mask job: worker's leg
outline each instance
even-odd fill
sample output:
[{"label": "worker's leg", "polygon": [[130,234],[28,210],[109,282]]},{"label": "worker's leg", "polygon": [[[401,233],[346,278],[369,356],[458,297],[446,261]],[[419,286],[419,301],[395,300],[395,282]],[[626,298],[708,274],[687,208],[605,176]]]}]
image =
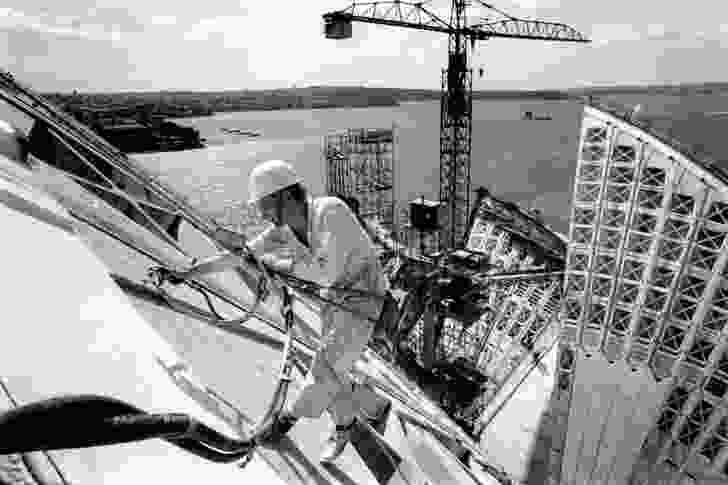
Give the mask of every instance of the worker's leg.
[{"label": "worker's leg", "polygon": [[326,315],[322,341],[323,345],[317,356],[307,384],[291,407],[291,415],[296,416],[319,417],[323,411],[324,407],[328,408],[335,426],[323,445],[320,461],[326,463],[333,461],[341,454],[350,438],[351,428],[354,418],[363,413],[365,418],[372,416],[377,417],[380,413],[380,401],[373,395],[373,391],[352,382],[350,372],[366,347],[373,330],[373,323],[366,320],[358,319],[347,312],[334,311]]},{"label": "worker's leg", "polygon": [[[332,361],[336,362],[335,370],[341,384],[340,392],[336,395],[329,409],[333,422],[339,426],[344,426],[352,422],[355,417],[363,413],[363,418],[376,418],[388,402],[379,397],[370,385],[353,381],[350,376],[350,372],[365,350],[374,330],[374,326],[369,322],[357,318],[348,313],[342,312],[337,312],[333,315],[329,349]],[[360,312],[366,314],[376,314],[383,311],[383,305],[365,301],[357,301],[349,300],[347,304],[354,307]],[[337,347],[333,342],[339,343],[339,352],[335,352]]]},{"label": "worker's leg", "polygon": [[[350,313],[337,309],[324,313],[322,325],[322,346],[317,354],[303,389],[291,406],[291,413],[298,417],[318,418],[335,401],[351,400],[353,390],[349,373],[365,349],[373,329],[373,323],[353,317]],[[335,413],[346,418],[351,414],[344,403],[339,411],[338,403]]]},{"label": "worker's leg", "polygon": [[333,368],[325,361],[318,359],[311,374],[311,378],[291,407],[290,412],[292,416],[299,417],[318,418],[327,407],[335,426],[344,428],[352,423],[355,417],[361,416],[365,419],[374,420],[379,418],[389,401],[380,397],[369,384],[356,383],[348,373],[340,374],[333,373]]},{"label": "worker's leg", "polygon": [[399,310],[397,302],[390,292],[387,292],[385,296],[381,311],[373,332],[373,337],[380,336],[390,338],[396,325],[399,314]]},{"label": "worker's leg", "polygon": [[365,419],[374,420],[378,418],[388,402],[389,401],[379,396],[369,383],[360,383],[353,381],[348,375],[345,380],[349,382],[342,384],[341,390],[335,397],[329,408],[332,420],[336,426],[345,426],[351,423],[355,417],[360,417]]},{"label": "worker's leg", "polygon": [[[299,418],[304,417],[316,419],[321,416],[323,412],[330,404],[341,389],[341,384],[332,367],[323,357],[321,351],[315,357],[312,367],[306,377],[303,389],[289,407],[276,420],[272,420],[267,426],[260,431],[258,438],[264,442],[277,441],[291,429]],[[341,447],[345,446],[345,442]]]},{"label": "worker's leg", "polygon": [[411,330],[418,321],[422,314],[425,310],[424,299],[422,292],[416,290],[411,292],[406,296],[401,313],[399,314],[393,338],[395,347],[399,347],[401,342],[406,340]]},{"label": "worker's leg", "polygon": [[399,309],[397,301],[391,293],[387,291],[381,311],[373,332],[370,343],[370,348],[387,361],[391,361],[395,355],[394,339],[399,318]]},{"label": "worker's leg", "polygon": [[298,395],[292,403],[290,407],[290,413],[296,417],[303,417],[315,419],[320,417],[323,413],[330,405],[341,390],[342,384],[339,377],[335,372],[333,368],[320,351],[316,356],[302,388]]},{"label": "worker's leg", "polygon": [[361,383],[355,382],[354,385],[353,398],[353,402],[357,403],[358,411],[362,414],[364,418],[371,420],[377,419],[383,409],[389,402],[389,400],[380,396],[369,383]]},{"label": "worker's leg", "polygon": [[436,362],[437,358],[437,347],[439,342],[441,330],[443,323],[443,318],[437,314],[436,303],[432,301],[428,303],[427,308],[423,315],[423,333],[422,335],[423,341],[421,358],[423,363],[423,367],[428,370],[432,369]]}]

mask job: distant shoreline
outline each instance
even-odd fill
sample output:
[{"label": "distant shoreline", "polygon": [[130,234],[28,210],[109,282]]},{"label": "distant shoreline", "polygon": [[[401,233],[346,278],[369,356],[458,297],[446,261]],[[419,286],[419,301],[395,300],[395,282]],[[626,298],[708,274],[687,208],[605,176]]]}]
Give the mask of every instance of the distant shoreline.
[{"label": "distant shoreline", "polygon": [[[171,118],[210,116],[217,113],[232,112],[302,109],[327,109],[385,107],[395,107],[404,102],[440,101],[440,91],[430,90],[346,87],[312,87],[280,90],[205,92],[176,91],[97,93],[47,93],[43,96],[62,106],[108,111],[128,109],[144,110]],[[477,91],[473,93],[473,100],[494,99],[510,99],[559,100],[570,99],[568,94],[556,91]]]},{"label": "distant shoreline", "polygon": [[[299,109],[336,109],[347,108],[392,107],[408,102],[441,101],[439,90],[386,88],[314,86],[310,87],[270,90],[246,90],[201,92],[185,91],[129,92],[103,93],[48,93],[43,96],[62,106],[72,106],[106,110],[129,109],[145,110],[171,118],[198,117],[211,116],[218,113],[233,112],[284,110]],[[728,83],[705,83],[701,84],[632,86],[597,86],[586,88],[573,88],[561,90],[509,90],[473,91],[473,100],[555,100],[582,100],[587,97],[600,97],[613,95],[636,94],[654,95],[658,94],[684,96],[728,91]]]}]

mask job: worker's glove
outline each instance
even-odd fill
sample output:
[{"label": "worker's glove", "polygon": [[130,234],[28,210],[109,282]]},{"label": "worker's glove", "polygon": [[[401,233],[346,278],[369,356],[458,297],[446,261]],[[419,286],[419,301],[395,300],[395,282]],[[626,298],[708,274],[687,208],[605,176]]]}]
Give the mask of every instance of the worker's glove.
[{"label": "worker's glove", "polygon": [[269,270],[275,273],[290,273],[293,268],[293,263],[291,259],[283,259],[276,256],[272,254],[266,254],[260,258],[264,266]]},{"label": "worker's glove", "polygon": [[245,236],[229,229],[223,228],[217,228],[214,234],[215,239],[222,243],[225,247],[230,248],[235,248],[235,250],[244,251],[246,248],[246,240]]},{"label": "worker's glove", "polygon": [[155,282],[157,286],[161,286],[164,282],[168,282],[173,285],[178,285],[184,282],[186,278],[184,277],[182,273],[170,269],[165,267],[155,267],[150,270],[149,273],[150,278]]},{"label": "worker's glove", "polygon": [[244,261],[247,263],[251,265],[256,265],[260,264],[259,260],[258,259],[255,255],[250,252],[246,252],[243,257]]}]

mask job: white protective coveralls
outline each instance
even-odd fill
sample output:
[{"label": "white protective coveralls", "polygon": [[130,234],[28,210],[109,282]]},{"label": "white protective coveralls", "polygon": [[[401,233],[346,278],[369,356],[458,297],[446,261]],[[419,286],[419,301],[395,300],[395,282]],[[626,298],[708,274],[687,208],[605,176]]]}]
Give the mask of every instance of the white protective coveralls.
[{"label": "white protective coveralls", "polygon": [[[333,286],[365,291],[383,297],[388,289],[388,283],[384,276],[374,247],[369,236],[345,203],[336,197],[308,198],[308,247],[299,240],[288,226],[269,228],[248,244],[256,254],[273,253],[283,257],[293,257],[293,274],[324,286]],[[376,417],[383,402],[369,385],[354,382],[349,373],[365,349],[383,305],[383,299],[350,294],[331,290],[325,296],[370,317],[373,322],[331,305],[323,306],[321,314],[321,345],[301,391],[289,410],[296,417],[318,418],[328,408],[335,425],[346,426],[361,411],[368,417]]]},{"label": "white protective coveralls", "polygon": [[0,154],[17,163],[26,163],[27,151],[27,143],[25,137],[16,126],[4,120],[0,120]]}]

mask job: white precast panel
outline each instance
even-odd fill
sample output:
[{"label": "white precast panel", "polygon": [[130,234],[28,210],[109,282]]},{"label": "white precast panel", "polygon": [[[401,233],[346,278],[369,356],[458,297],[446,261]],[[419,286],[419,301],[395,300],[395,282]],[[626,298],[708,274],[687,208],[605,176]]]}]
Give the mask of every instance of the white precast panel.
[{"label": "white precast panel", "polygon": [[[72,223],[65,211],[44,195],[27,189],[23,191],[5,178],[0,178],[0,217],[3,229],[3,248],[0,259],[4,277],[0,282],[0,291],[3,296],[3,321],[6,327],[0,345],[0,367],[4,381],[20,404],[60,395],[75,394],[98,394],[121,399],[149,412],[177,412],[188,413],[229,436],[235,436],[235,431],[206,411],[176,387],[157,360],[170,364],[180,362],[173,350],[136,312],[128,299],[112,281],[102,263],[69,229]],[[143,483],[238,483],[249,480],[256,483],[283,483],[269,466],[255,457],[246,469],[208,462],[161,440],[149,440],[145,442],[51,453],[71,482],[116,484]],[[66,223],[53,224],[47,213]],[[27,202],[23,207],[14,202],[19,198]]]}]

